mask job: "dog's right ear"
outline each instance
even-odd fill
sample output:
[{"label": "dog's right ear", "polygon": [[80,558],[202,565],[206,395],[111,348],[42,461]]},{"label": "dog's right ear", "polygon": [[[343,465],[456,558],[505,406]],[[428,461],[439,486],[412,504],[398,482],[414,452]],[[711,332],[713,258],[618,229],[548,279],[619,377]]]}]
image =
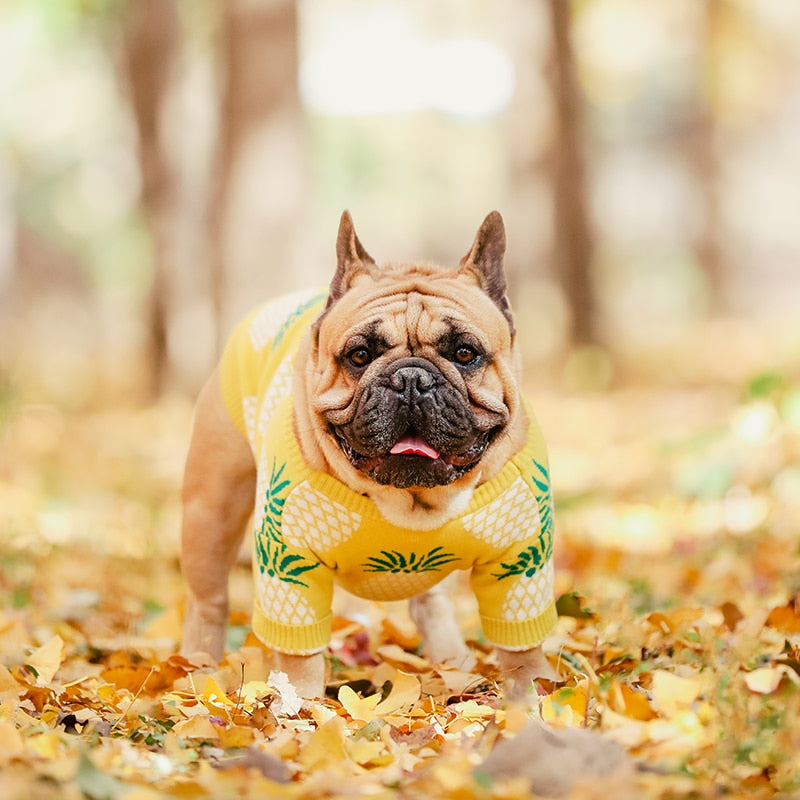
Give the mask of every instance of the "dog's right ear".
[{"label": "dog's right ear", "polygon": [[375,262],[361,244],[356,234],[352,219],[349,212],[345,210],[341,217],[336,243],[337,269],[330,286],[328,306],[339,299],[350,287],[354,278],[361,273],[370,273],[375,266]]}]

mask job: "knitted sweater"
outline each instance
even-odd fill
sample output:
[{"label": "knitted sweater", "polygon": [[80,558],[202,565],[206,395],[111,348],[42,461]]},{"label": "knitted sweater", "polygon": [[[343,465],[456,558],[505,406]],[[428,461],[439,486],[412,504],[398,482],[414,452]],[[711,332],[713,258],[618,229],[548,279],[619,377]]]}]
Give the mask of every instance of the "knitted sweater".
[{"label": "knitted sweater", "polygon": [[335,478],[306,466],[293,431],[293,409],[290,395],[293,358],[302,335],[324,307],[325,295],[299,292],[264,305],[242,320],[230,337],[221,362],[222,395],[231,418],[250,444],[257,466],[254,570],[256,589],[253,629],[266,645],[284,653],[307,654],[324,649],[330,639],[332,594],[334,581],[358,596],[376,600],[399,600],[425,591],[456,569],[469,570],[486,640],[505,648],[523,650],[539,644],[555,625],[552,552],[553,514],[546,453],[542,435],[531,413],[528,442],[493,479],[477,487],[465,513],[434,530],[417,531],[388,524],[370,499],[355,492]]}]

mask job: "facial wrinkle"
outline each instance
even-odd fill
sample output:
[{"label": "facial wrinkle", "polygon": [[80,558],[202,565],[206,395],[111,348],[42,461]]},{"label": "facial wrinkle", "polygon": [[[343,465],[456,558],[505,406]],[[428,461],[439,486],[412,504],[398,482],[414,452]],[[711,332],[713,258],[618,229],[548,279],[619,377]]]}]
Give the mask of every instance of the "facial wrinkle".
[{"label": "facial wrinkle", "polygon": [[406,321],[406,327],[410,352],[413,354],[418,351],[424,338],[423,331],[419,328],[425,324],[425,319],[428,315],[424,307],[423,296],[415,292],[410,292],[407,296]]}]

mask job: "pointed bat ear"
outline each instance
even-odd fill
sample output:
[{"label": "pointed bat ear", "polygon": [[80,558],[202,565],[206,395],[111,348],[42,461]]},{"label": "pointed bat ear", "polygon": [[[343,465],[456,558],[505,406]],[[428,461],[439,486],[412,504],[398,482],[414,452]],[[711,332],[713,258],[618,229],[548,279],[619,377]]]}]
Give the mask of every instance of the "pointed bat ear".
[{"label": "pointed bat ear", "polygon": [[341,217],[336,244],[337,268],[330,286],[328,305],[339,299],[349,288],[353,278],[361,272],[370,272],[375,265],[374,261],[361,244],[356,234],[352,219],[349,212],[345,210]]},{"label": "pointed bat ear", "polygon": [[469,252],[461,259],[459,273],[470,272],[477,276],[480,286],[499,308],[506,318],[513,334],[514,330],[513,319],[507,295],[507,287],[503,264],[506,245],[505,229],[502,217],[498,211],[492,211],[486,217],[479,229]]}]

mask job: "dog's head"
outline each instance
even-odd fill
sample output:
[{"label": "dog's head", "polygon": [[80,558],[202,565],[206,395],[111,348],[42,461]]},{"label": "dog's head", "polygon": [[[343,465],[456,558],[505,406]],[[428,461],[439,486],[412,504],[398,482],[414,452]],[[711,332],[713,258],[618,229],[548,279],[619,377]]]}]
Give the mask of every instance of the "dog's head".
[{"label": "dog's head", "polygon": [[308,349],[301,354],[303,404],[309,408],[305,424],[314,436],[303,436],[302,424],[298,421],[301,444],[318,449],[330,471],[353,488],[377,498],[397,496],[397,491],[413,494],[418,503],[444,507],[459,493],[489,478],[521,445],[519,430],[520,405],[513,322],[507,298],[503,264],[505,233],[501,215],[494,211],[485,218],[469,251],[456,269],[445,269],[426,264],[391,264],[378,267],[360,243],[348,212],[343,213],[337,241],[337,269],[331,285],[327,307],[314,325]]}]

